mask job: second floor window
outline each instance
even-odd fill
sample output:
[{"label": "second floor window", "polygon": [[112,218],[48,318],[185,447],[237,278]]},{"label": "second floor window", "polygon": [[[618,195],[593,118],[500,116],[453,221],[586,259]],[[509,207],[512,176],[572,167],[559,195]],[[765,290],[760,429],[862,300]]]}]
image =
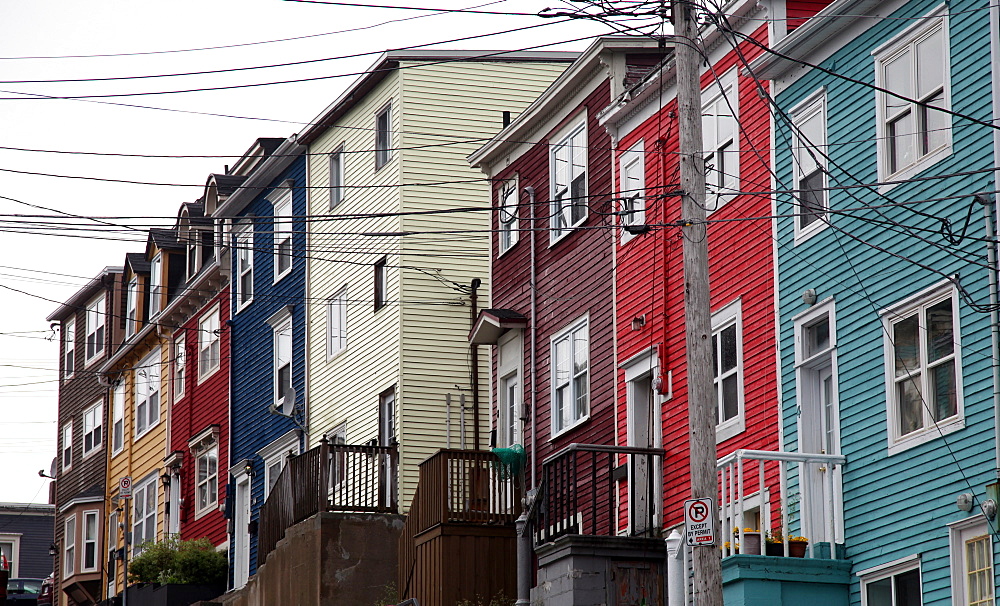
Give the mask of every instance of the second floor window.
[{"label": "second floor window", "polygon": [[218,307],[201,319],[199,323],[199,336],[198,375],[200,379],[206,377],[220,367],[221,346],[220,313]]},{"label": "second floor window", "polygon": [[391,105],[387,105],[377,114],[376,121],[375,164],[376,170],[388,163],[391,158]]},{"label": "second floor window", "polygon": [[645,224],[645,160],[643,142],[640,142],[623,154],[621,160],[621,225],[626,226],[636,226]]},{"label": "second floor window", "polygon": [[276,403],[281,404],[289,396],[292,385],[292,321],[289,317],[285,322],[281,323],[274,331],[273,339],[274,347],[274,397]]},{"label": "second floor window", "polygon": [[328,323],[328,357],[331,357],[339,353],[347,347],[347,315],[348,307],[347,292],[346,288],[336,294],[333,298],[328,301],[327,317]]},{"label": "second floor window", "polygon": [[733,195],[737,192],[739,185],[738,95],[736,71],[734,70],[716,81],[703,91],[702,121],[703,129],[703,144],[706,175],[706,211],[711,212],[721,206]]},{"label": "second floor window", "polygon": [[86,572],[91,572],[97,570],[98,516],[98,511],[86,511],[83,515],[83,549],[81,571]]},{"label": "second floor window", "polygon": [[85,456],[100,448],[102,443],[103,417],[103,404],[99,402],[97,404],[83,412],[83,455]]},{"label": "second floor window", "polygon": [[289,187],[274,205],[274,222],[273,226],[274,240],[274,278],[275,282],[291,271],[293,256],[292,238],[293,234],[292,201],[292,191]]},{"label": "second floor window", "polygon": [[87,331],[86,344],[86,360],[89,362],[96,358],[104,352],[105,334],[105,319],[106,313],[105,298],[102,296],[89,304],[86,311],[86,327]]},{"label": "second floor window", "polygon": [[580,123],[571,132],[555,143],[550,153],[550,178],[552,186],[551,219],[550,241],[554,242],[569,233],[572,228],[580,224],[586,219],[588,210],[587,189],[587,163],[588,157],[586,128],[584,123]]},{"label": "second floor window", "polygon": [[514,246],[518,240],[518,209],[517,188],[515,180],[503,183],[499,191],[499,250],[501,254]]},{"label": "second floor window", "polygon": [[826,214],[827,207],[826,172],[825,168],[826,136],[825,95],[819,95],[793,114],[793,141],[795,169],[795,185],[797,201],[796,214],[796,234],[821,228]]},{"label": "second floor window", "polygon": [[160,350],[156,350],[139,363],[135,373],[135,437],[139,438],[147,432],[158,423],[160,416]]},{"label": "second floor window", "polygon": [[158,486],[158,477],[154,476],[133,489],[132,506],[133,506],[132,527],[133,533],[131,545],[133,550],[133,554],[137,555],[146,543],[156,540]]},{"label": "second floor window", "polygon": [[61,447],[62,457],[62,468],[64,472],[70,469],[72,465],[72,422],[65,424],[62,429],[62,442]]},{"label": "second floor window", "polygon": [[76,560],[77,554],[75,549],[77,538],[77,534],[76,515],[71,515],[65,519],[64,534],[64,575],[67,577],[74,575],[76,570]]},{"label": "second floor window", "polygon": [[196,462],[197,471],[196,486],[196,510],[199,514],[207,511],[218,504],[218,446],[212,446],[198,456]]},{"label": "second floor window", "polygon": [[112,454],[117,454],[123,449],[124,441],[124,418],[125,396],[125,386],[124,381],[119,381],[114,387],[112,394]]},{"label": "second floor window", "polygon": [[715,388],[717,439],[727,439],[742,431],[743,408],[742,381],[743,364],[742,357],[742,330],[740,318],[740,305],[738,301],[713,314],[712,320],[713,376],[713,383]]},{"label": "second floor window", "polygon": [[387,304],[387,258],[383,257],[373,265],[374,273],[374,308],[376,312]]},{"label": "second floor window", "polygon": [[553,434],[559,433],[582,421],[589,413],[589,339],[588,320],[584,318],[557,334],[552,341],[551,353],[553,401],[552,406]]}]

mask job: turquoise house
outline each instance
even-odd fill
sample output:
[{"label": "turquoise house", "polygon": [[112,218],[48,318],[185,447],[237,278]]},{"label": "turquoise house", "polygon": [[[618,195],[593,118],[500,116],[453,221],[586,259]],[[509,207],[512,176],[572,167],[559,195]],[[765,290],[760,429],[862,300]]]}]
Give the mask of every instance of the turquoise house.
[{"label": "turquoise house", "polygon": [[997,441],[993,368],[996,347],[991,335],[991,254],[987,240],[995,234],[998,130],[989,123],[997,119],[998,8],[985,1],[890,1],[844,0],[835,2],[789,34],[747,69],[771,84],[775,171],[770,188],[774,191],[782,435],[785,451],[844,455],[845,465],[801,464],[787,480],[807,493],[830,487],[831,498],[787,505],[794,534],[830,538],[823,547],[850,564],[849,604],[865,606],[995,604]]}]

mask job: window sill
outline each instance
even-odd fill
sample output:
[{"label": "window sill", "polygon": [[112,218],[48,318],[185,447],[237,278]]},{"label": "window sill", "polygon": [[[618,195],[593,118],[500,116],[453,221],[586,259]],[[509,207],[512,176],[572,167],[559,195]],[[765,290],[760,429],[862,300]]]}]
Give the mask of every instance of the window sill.
[{"label": "window sill", "polygon": [[286,270],[278,275],[277,271],[273,280],[272,285],[276,285],[284,278],[292,273],[293,267],[291,266]]},{"label": "window sill", "polygon": [[254,300],[252,296],[248,301],[234,305],[234,315],[239,314],[253,303]]},{"label": "window sill", "polygon": [[197,383],[199,385],[210,378],[215,374],[216,374],[221,367],[221,364],[217,364],[217,365],[209,369],[203,374],[199,373]]},{"label": "window sill", "polygon": [[98,453],[103,451],[103,443],[96,446],[89,451],[83,453],[82,458],[84,460],[93,456]]},{"label": "window sill", "polygon": [[585,223],[587,218],[585,216],[584,219],[570,226],[561,229],[562,233],[555,237],[551,235],[557,231],[550,227],[550,239],[549,248],[552,248],[559,243],[575,232],[577,228],[581,226]]},{"label": "window sill", "polygon": [[133,439],[133,443],[137,442],[145,436],[147,435],[161,423],[158,421],[151,425],[144,430],[140,433],[135,434]]},{"label": "window sill", "polygon": [[819,217],[816,222],[804,228],[795,227],[794,244],[796,246],[803,244],[811,238],[825,230],[829,227],[830,215],[825,212],[820,219]]},{"label": "window sill", "polygon": [[497,257],[497,258],[501,258],[502,257],[515,248],[518,242],[519,241],[515,241],[509,246],[505,249],[499,251]]},{"label": "window sill", "polygon": [[210,503],[207,508],[195,512],[194,520],[198,520],[204,517],[214,511],[218,511],[218,502],[214,503]]},{"label": "window sill", "polygon": [[[880,175],[880,180],[883,184],[878,187],[879,194],[883,194],[891,190],[921,172],[929,168],[938,162],[952,154],[952,144],[950,140],[947,144],[919,159],[909,166],[889,175]],[[880,148],[879,159],[880,163],[884,161],[887,153],[884,149]]]},{"label": "window sill", "polygon": [[896,439],[890,438],[887,455],[890,456],[904,452],[910,449],[938,438],[955,432],[965,427],[965,421],[963,416],[956,416],[939,423],[911,433]]},{"label": "window sill", "polygon": [[591,419],[589,413],[572,423],[573,424],[561,429],[556,432],[551,434],[550,441],[555,441],[566,434],[571,432]]},{"label": "window sill", "polygon": [[735,418],[731,419],[720,425],[716,426],[716,443],[719,444],[727,440],[737,436],[745,431],[745,423],[743,414],[739,414]]},{"label": "window sill", "polygon": [[85,360],[85,367],[89,366],[96,362],[101,360],[104,356],[104,352],[102,352],[91,358]]},{"label": "window sill", "polygon": [[331,354],[327,354],[326,361],[327,363],[331,362],[342,355],[347,350],[346,346]]}]

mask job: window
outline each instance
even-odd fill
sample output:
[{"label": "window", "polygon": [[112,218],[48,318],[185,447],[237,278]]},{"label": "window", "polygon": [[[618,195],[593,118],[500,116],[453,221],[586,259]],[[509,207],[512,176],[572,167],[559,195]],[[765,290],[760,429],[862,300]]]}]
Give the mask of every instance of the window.
[{"label": "window", "polygon": [[196,276],[201,266],[200,261],[201,255],[200,251],[201,239],[201,234],[199,230],[192,228],[188,228],[186,242],[187,257],[186,261],[187,273],[187,278],[190,279]]},{"label": "window", "polygon": [[252,222],[240,227],[235,237],[237,274],[236,295],[236,302],[237,312],[252,301],[254,292],[253,273],[254,245],[254,231]]},{"label": "window", "polygon": [[332,299],[327,302],[327,355],[329,359],[344,350],[347,346],[347,314],[348,308],[347,289],[345,288],[336,294]]},{"label": "window", "polygon": [[377,114],[376,121],[375,164],[377,170],[390,161],[391,157],[391,105],[387,105]]},{"label": "window", "polygon": [[498,386],[497,442],[499,447],[508,447],[521,443],[521,408],[523,387],[521,383],[521,368],[523,356],[521,330],[512,330],[502,337],[498,344],[497,374],[500,378]]},{"label": "window", "polygon": [[274,357],[273,369],[274,383],[274,400],[276,404],[281,404],[290,394],[292,386],[292,319],[289,317],[275,328],[273,337]]},{"label": "window", "polygon": [[62,429],[62,468],[64,472],[70,469],[72,465],[72,421],[64,425]]},{"label": "window", "polygon": [[396,444],[395,403],[395,386],[383,392],[379,396],[379,445],[384,446],[390,446]]},{"label": "window", "polygon": [[553,421],[552,434],[557,434],[571,427],[585,419],[589,413],[589,343],[588,318],[585,317],[553,337],[551,346],[552,368],[553,409],[552,414]]},{"label": "window", "polygon": [[374,308],[376,312],[387,304],[387,274],[386,270],[388,258],[384,257],[374,264]]},{"label": "window", "polygon": [[920,606],[922,602],[921,589],[920,564],[919,559],[911,557],[878,567],[870,572],[861,572],[857,574],[861,578],[862,592],[862,605],[867,606]]},{"label": "window", "polygon": [[182,398],[185,394],[186,382],[186,337],[183,335],[174,340],[173,377],[173,398],[175,402]]},{"label": "window", "polygon": [[739,190],[739,156],[737,74],[734,69],[715,81],[703,91],[702,116],[704,155],[706,175],[706,211],[710,213],[721,206]]},{"label": "window", "polygon": [[83,555],[81,568],[81,572],[92,572],[97,570],[98,530],[98,511],[95,510],[91,511],[84,511],[83,516]]},{"label": "window", "polygon": [[65,321],[63,332],[64,349],[63,360],[63,374],[64,378],[68,378],[72,376],[75,370],[75,354],[76,324],[75,319],[70,319]]},{"label": "window", "polygon": [[100,402],[83,412],[83,455],[85,456],[99,449],[102,444],[103,404]]},{"label": "window", "polygon": [[712,319],[713,370],[713,382],[716,393],[716,408],[717,440],[725,440],[743,431],[743,378],[741,304],[737,301],[714,313]]},{"label": "window", "polygon": [[154,474],[148,479],[143,481],[138,487],[134,487],[132,502],[133,506],[132,529],[133,533],[131,544],[134,556],[140,553],[144,544],[156,539],[158,475]]},{"label": "window", "polygon": [[[644,170],[645,166],[644,143],[640,141],[621,156],[621,226],[639,226],[645,224],[645,179]],[[631,238],[630,233],[626,232],[622,236],[624,242]]]},{"label": "window", "polygon": [[218,504],[218,446],[212,446],[196,457],[196,515],[202,515]]},{"label": "window", "polygon": [[279,280],[291,271],[293,254],[292,241],[293,227],[292,204],[292,188],[287,188],[278,201],[274,203],[273,213],[274,217],[273,229],[274,245],[274,283]]},{"label": "window", "polygon": [[112,405],[113,409],[112,446],[112,454],[118,454],[123,449],[124,439],[124,417],[125,395],[125,386],[124,381],[120,381],[114,385]]},{"label": "window", "polygon": [[163,285],[162,266],[162,254],[157,254],[151,262],[150,269],[150,284],[149,291],[150,295],[149,310],[149,317],[152,318],[159,314],[162,308]]},{"label": "window", "polygon": [[874,52],[876,68],[876,85],[918,102],[913,103],[876,90],[879,129],[878,140],[880,175],[882,180],[906,178],[951,150],[950,116],[933,108],[950,109],[948,83],[949,65],[949,49],[945,17],[932,14],[888,44]]},{"label": "window", "polygon": [[953,288],[934,290],[886,313],[883,318],[886,325],[886,367],[890,430],[890,446],[909,446],[938,436],[943,431],[957,429],[962,423],[962,407],[956,371],[959,366],[957,336],[959,332],[957,311],[957,298]]},{"label": "window", "polygon": [[221,333],[220,326],[220,311],[218,306],[200,319],[199,326],[199,354],[198,358],[199,380],[202,380],[219,368],[221,351],[220,338]]},{"label": "window", "polygon": [[587,218],[587,164],[588,154],[586,125],[581,122],[551,148],[550,154],[552,203],[550,211],[551,219],[550,242],[554,243],[569,233],[573,227],[581,224]]},{"label": "window", "polygon": [[109,517],[108,530],[108,541],[107,545],[108,551],[108,559],[109,567],[107,571],[106,577],[108,581],[107,588],[107,596],[110,597],[114,595],[115,582],[117,577],[117,561],[116,552],[118,548],[119,526],[119,515],[117,510],[113,510]]},{"label": "window", "polygon": [[9,565],[9,578],[19,578],[19,551],[21,536],[20,534],[0,534],[0,555],[6,558]]},{"label": "window", "polygon": [[330,155],[329,171],[330,171],[329,181],[330,193],[330,204],[329,208],[332,210],[338,206],[343,200],[345,194],[344,185],[344,163],[345,157],[343,145]]},{"label": "window", "polygon": [[135,372],[135,438],[138,439],[158,423],[160,414],[160,351],[156,349],[140,363]]},{"label": "window", "polygon": [[86,311],[86,361],[89,363],[103,353],[104,349],[105,333],[105,298],[102,296],[89,304]]},{"label": "window", "polygon": [[499,191],[499,251],[501,255],[511,248],[518,240],[519,231],[518,220],[518,210],[517,185],[514,180],[503,183]]},{"label": "window", "polygon": [[76,514],[67,517],[64,523],[64,577],[69,577],[75,574],[76,554],[76,535],[77,531],[76,522]]},{"label": "window", "polygon": [[952,606],[994,606],[995,589],[992,560],[993,547],[986,520],[981,514],[949,524],[952,591]]},{"label": "window", "polygon": [[133,277],[130,281],[127,288],[126,321],[126,338],[129,338],[136,334],[138,321],[137,307],[138,301],[138,277]]},{"label": "window", "polygon": [[[336,491],[340,489],[345,485],[347,472],[347,459],[345,451],[334,449],[330,462],[331,467],[329,474],[331,491]],[[342,424],[328,434],[329,443],[333,446],[343,445],[347,445],[347,435],[346,424]]]},{"label": "window", "polygon": [[803,106],[793,112],[793,139],[796,200],[797,201],[795,231],[797,237],[803,237],[824,226],[828,207],[826,185],[826,129],[825,90],[807,100]]},{"label": "window", "polygon": [[277,481],[281,471],[289,458],[298,454],[299,450],[299,443],[298,430],[290,430],[285,435],[269,444],[257,453],[264,463],[265,477],[265,499]]}]

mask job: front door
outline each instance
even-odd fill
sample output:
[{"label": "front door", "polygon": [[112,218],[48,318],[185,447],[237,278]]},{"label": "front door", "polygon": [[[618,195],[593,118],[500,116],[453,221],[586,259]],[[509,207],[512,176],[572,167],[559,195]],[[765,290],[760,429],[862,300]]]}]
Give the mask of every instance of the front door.
[{"label": "front door", "polygon": [[[840,454],[840,423],[836,393],[836,388],[831,357],[819,360],[817,366],[800,369],[802,392],[800,423],[802,453]],[[805,505],[803,509],[803,534],[815,542],[825,541],[832,534],[835,543],[843,543],[842,467],[818,463],[807,463],[801,469],[805,477],[802,488]]]},{"label": "front door", "polygon": [[250,481],[248,477],[244,476],[237,481],[235,492],[234,523],[234,561],[233,584],[234,589],[238,589],[244,586],[248,580],[249,574],[250,540],[249,528],[250,516]]},{"label": "front door", "polygon": [[[630,534],[638,536],[648,535],[657,525],[658,475],[656,473],[658,458],[637,454],[628,455],[628,472],[629,526]],[[657,399],[652,387],[653,373],[646,373],[627,381],[628,413],[628,446],[640,448],[656,448],[659,442],[656,430],[659,426],[655,403]]]}]

